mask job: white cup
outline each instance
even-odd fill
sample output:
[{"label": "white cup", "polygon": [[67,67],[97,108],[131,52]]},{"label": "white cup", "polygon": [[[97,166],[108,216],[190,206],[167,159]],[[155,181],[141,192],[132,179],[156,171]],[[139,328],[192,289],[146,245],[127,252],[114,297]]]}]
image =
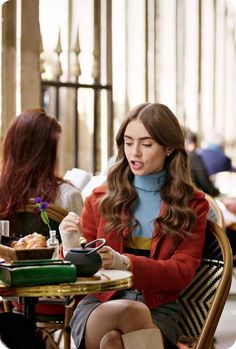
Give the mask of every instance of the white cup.
[{"label": "white cup", "polygon": [[9,221],[7,220],[0,220],[0,243],[1,241],[2,236],[7,236],[8,238],[9,234]]}]

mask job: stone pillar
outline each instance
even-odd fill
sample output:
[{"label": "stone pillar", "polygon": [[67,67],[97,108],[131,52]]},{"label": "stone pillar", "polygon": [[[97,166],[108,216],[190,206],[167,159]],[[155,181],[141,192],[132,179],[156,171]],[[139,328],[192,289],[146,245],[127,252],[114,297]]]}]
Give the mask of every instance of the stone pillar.
[{"label": "stone pillar", "polygon": [[202,18],[201,23],[201,35],[202,39],[201,52],[201,87],[200,85],[201,93],[200,99],[201,107],[201,121],[202,129],[201,131],[205,134],[214,127],[214,89],[215,53],[215,14],[214,1],[212,0],[200,3],[202,4],[201,14]]},{"label": "stone pillar", "polygon": [[199,97],[200,73],[201,69],[199,63],[200,47],[199,24],[200,20],[199,13],[199,4],[194,0],[185,1],[184,16],[183,56],[182,58],[183,66],[183,73],[182,80],[184,95],[184,110],[185,122],[187,125],[191,125],[191,130],[196,131],[202,126],[199,123]]},{"label": "stone pillar", "polygon": [[[101,2],[102,1],[98,0],[94,2],[94,62],[93,73],[94,83],[101,83],[101,35],[100,37],[101,29]],[[100,171],[101,167],[101,92],[96,90],[94,92],[94,115],[95,113],[94,126],[93,153],[97,154],[96,158],[96,162],[93,158],[93,170],[95,173]]]},{"label": "stone pillar", "polygon": [[158,15],[156,19],[157,20],[156,43],[156,48],[157,52],[156,56],[157,64],[157,84],[156,88],[157,92],[157,101],[165,104],[176,114],[176,83],[177,75],[176,68],[177,64],[176,47],[176,0],[166,0],[164,1],[158,0],[156,4],[157,4],[157,11]]},{"label": "stone pillar", "polygon": [[2,43],[1,58],[1,100],[0,106],[1,118],[1,140],[4,135],[7,128],[11,120],[14,116],[16,112],[16,102],[15,98],[16,92],[16,73],[15,75],[16,67],[16,24],[15,20],[16,16],[16,1],[12,0],[3,4],[1,8],[2,19],[1,24]]},{"label": "stone pillar", "polygon": [[224,113],[225,92],[226,90],[225,86],[226,58],[225,51],[226,53],[226,15],[225,4],[224,0],[218,0],[216,3],[216,31],[215,36],[216,34],[215,46],[216,44],[215,53],[215,97],[215,125],[217,129],[222,130],[224,129],[225,117],[223,117]]},{"label": "stone pillar", "polygon": [[21,58],[20,62],[21,98],[21,110],[28,108],[36,107],[40,107],[40,37],[39,14],[39,0],[22,0],[21,17],[21,31],[20,54]]},{"label": "stone pillar", "polygon": [[2,138],[12,118],[26,108],[35,107],[40,107],[40,69],[39,61],[40,57],[39,53],[40,47],[39,12],[39,0],[22,0],[20,3],[15,0],[5,2],[1,9],[2,20],[1,29],[2,42],[1,59],[1,98],[0,102],[1,122],[0,129]]},{"label": "stone pillar", "polygon": [[[106,57],[107,77],[107,84],[109,84],[112,86],[113,79],[112,75],[113,71],[112,66],[113,68],[112,61],[112,5],[111,1],[107,1],[107,47],[106,51],[107,53]],[[113,143],[114,137],[113,112],[112,91],[111,94],[107,92],[107,104],[108,108],[107,113],[108,111],[107,122],[107,148],[108,158],[113,155],[114,155],[114,150]],[[107,161],[106,164],[107,166]]]}]

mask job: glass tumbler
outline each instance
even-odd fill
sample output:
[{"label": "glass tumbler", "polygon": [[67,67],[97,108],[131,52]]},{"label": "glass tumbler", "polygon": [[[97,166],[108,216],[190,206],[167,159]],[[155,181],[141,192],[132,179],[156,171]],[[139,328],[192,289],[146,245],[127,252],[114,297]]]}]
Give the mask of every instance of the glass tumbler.
[{"label": "glass tumbler", "polygon": [[0,220],[0,243],[1,241],[2,236],[4,236],[8,237],[9,235],[9,221],[7,220]]}]

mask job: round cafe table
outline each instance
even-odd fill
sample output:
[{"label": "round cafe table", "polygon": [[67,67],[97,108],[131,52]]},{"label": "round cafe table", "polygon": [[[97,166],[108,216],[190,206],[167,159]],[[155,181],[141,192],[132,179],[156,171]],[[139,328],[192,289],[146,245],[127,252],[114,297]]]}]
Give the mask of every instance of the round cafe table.
[{"label": "round cafe table", "polygon": [[38,301],[39,297],[62,297],[84,295],[107,291],[120,290],[132,287],[132,273],[128,271],[114,270],[101,270],[91,277],[78,277],[75,283],[65,283],[50,285],[7,287],[0,283],[0,295],[4,298],[19,297],[19,298],[23,305],[24,313],[30,320],[35,321],[35,305]]},{"label": "round cafe table", "polygon": [[75,283],[65,283],[50,285],[28,286],[8,287],[4,287],[4,285],[0,284],[0,296],[5,297],[27,297],[68,296],[83,295],[100,292],[115,290],[119,290],[128,288],[132,286],[132,273],[128,271],[114,270],[100,270],[92,277],[78,277]]}]

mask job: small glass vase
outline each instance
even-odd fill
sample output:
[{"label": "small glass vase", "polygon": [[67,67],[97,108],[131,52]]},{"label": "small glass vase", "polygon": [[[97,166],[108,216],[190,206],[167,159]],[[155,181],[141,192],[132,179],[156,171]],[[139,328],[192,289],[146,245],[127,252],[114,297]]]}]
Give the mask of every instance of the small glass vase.
[{"label": "small glass vase", "polygon": [[56,237],[56,230],[50,230],[49,232],[50,236],[48,240],[47,241],[47,247],[53,248],[55,249],[53,254],[52,259],[59,259],[59,248],[60,244],[58,239]]}]

